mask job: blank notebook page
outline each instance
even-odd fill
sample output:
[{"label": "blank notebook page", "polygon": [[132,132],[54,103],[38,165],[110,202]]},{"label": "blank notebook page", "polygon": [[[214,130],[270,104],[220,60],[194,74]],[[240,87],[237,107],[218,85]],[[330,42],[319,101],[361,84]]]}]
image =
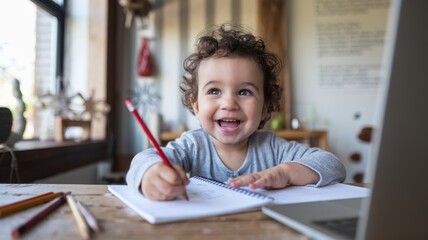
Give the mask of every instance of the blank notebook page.
[{"label": "blank notebook page", "polygon": [[241,189],[232,189],[226,184],[202,177],[192,177],[186,188],[189,200],[181,199],[170,201],[153,201],[146,198],[141,194],[125,185],[109,185],[108,188],[112,193],[150,223],[160,223],[213,216],[252,210],[269,203],[273,201],[273,198],[247,190]]}]

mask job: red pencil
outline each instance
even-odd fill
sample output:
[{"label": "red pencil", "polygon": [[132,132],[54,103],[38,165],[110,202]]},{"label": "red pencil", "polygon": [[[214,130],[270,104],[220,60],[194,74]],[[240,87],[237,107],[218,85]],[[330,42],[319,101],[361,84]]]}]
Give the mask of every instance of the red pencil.
[{"label": "red pencil", "polygon": [[[153,145],[160,156],[163,162],[163,164],[173,169],[174,169],[172,165],[162,150],[147,126],[139,114],[134,107],[131,100],[127,99],[126,98],[125,103],[128,109],[134,116],[137,120],[140,125],[141,126],[148,137],[152,145]],[[184,192],[183,196],[184,196],[186,200],[189,200],[186,192]]]},{"label": "red pencil", "polygon": [[66,194],[62,193],[61,192],[61,196],[55,200],[42,210],[26,222],[13,230],[11,234],[14,238],[18,238],[38,223],[44,218],[52,212],[58,208],[65,202],[66,198],[65,199]]}]

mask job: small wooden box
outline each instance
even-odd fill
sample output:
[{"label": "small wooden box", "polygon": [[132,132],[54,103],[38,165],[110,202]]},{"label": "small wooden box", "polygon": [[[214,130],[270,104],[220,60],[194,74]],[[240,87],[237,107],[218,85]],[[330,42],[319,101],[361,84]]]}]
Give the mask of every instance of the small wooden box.
[{"label": "small wooden box", "polygon": [[85,141],[90,139],[91,121],[83,120],[75,120],[65,119],[61,117],[56,117],[55,120],[55,124],[56,128],[55,133],[55,141],[59,142],[67,140],[65,137],[65,133],[68,127],[78,127],[82,128],[83,132],[83,133],[80,140]]}]

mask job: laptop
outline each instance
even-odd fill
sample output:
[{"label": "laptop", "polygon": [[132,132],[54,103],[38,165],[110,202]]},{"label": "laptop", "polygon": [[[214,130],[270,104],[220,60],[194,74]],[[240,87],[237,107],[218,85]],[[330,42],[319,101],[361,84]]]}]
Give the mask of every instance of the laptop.
[{"label": "laptop", "polygon": [[391,1],[391,9],[387,34],[383,73],[388,82],[385,86],[385,90],[379,126],[374,132],[373,154],[369,173],[371,177],[371,193],[370,197],[362,199],[338,200],[319,202],[283,205],[270,205],[262,208],[263,213],[280,222],[304,234],[313,239],[428,239],[428,24],[428,1],[422,0],[403,0],[401,1]]}]

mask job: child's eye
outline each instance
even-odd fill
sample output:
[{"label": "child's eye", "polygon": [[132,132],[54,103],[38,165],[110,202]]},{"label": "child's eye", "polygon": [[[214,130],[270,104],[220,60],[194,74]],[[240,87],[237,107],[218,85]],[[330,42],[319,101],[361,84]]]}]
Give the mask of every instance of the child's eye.
[{"label": "child's eye", "polygon": [[212,88],[214,89],[209,89],[207,93],[211,95],[219,95],[220,94],[220,90],[216,88]]},{"label": "child's eye", "polygon": [[244,89],[242,91],[241,89],[238,93],[238,95],[243,96],[248,96],[252,95],[252,92],[250,90]]}]

